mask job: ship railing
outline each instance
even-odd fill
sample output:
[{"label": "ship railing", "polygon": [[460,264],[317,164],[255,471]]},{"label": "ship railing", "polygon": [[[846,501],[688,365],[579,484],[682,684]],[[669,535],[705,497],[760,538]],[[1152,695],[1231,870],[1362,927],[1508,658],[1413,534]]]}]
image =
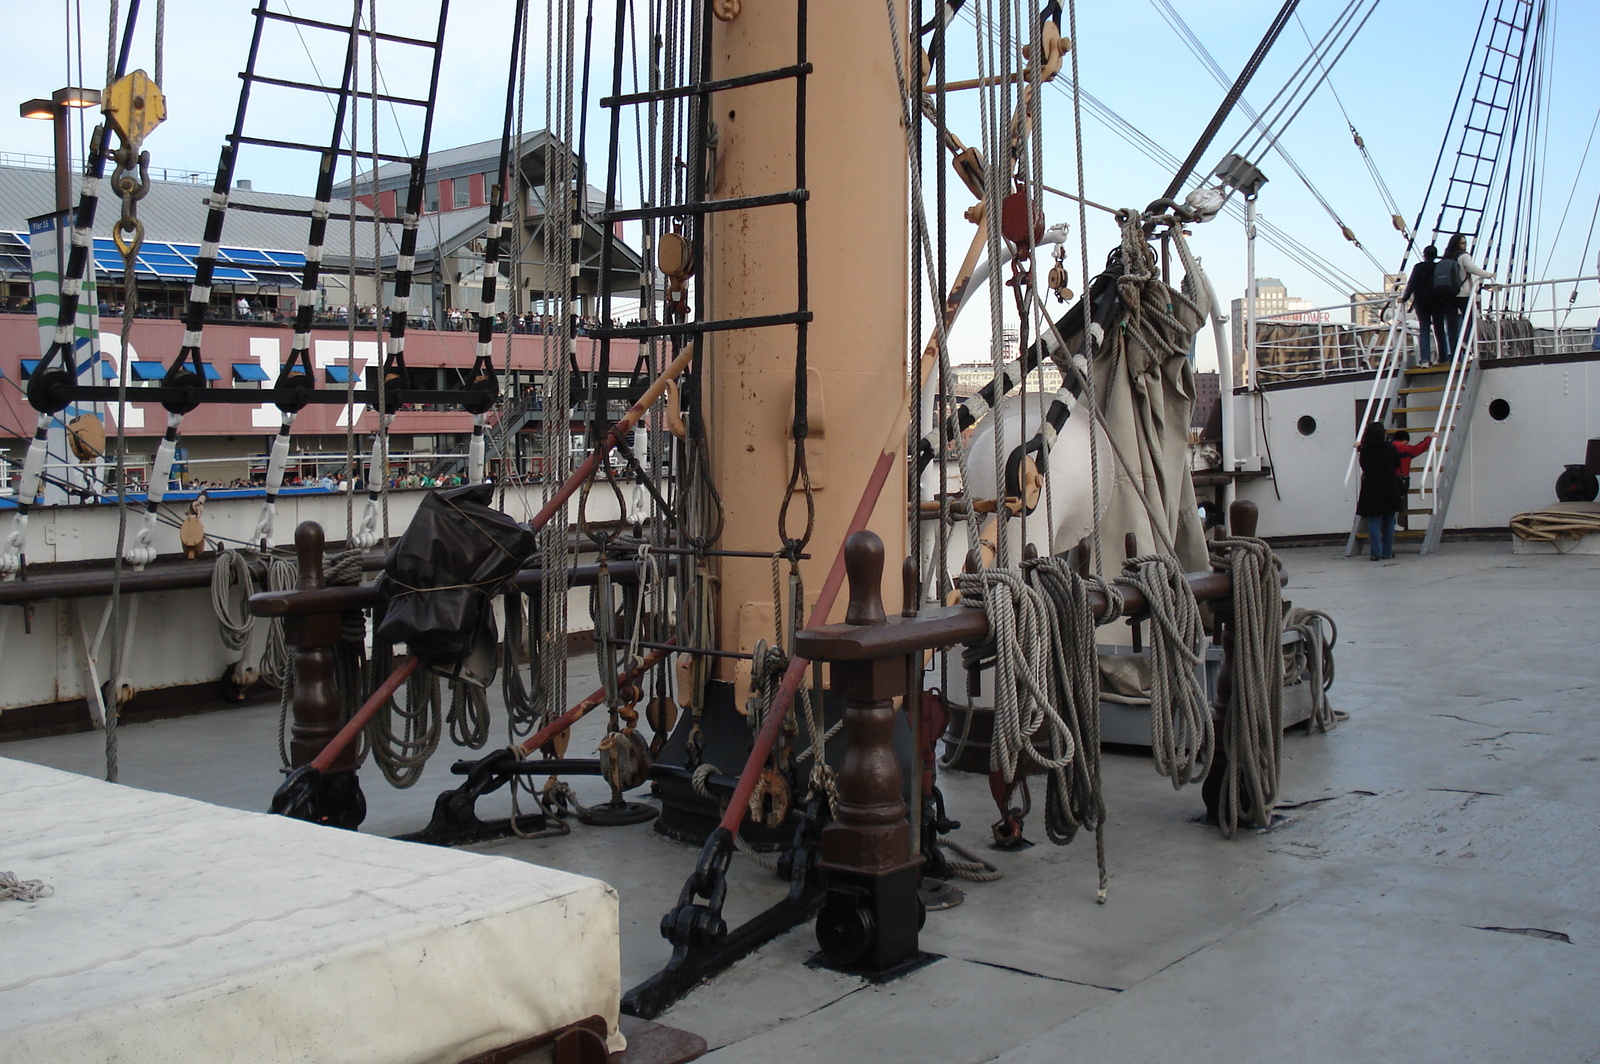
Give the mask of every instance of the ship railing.
[{"label": "ship railing", "polygon": [[1392,324],[1397,320],[1405,322],[1404,353],[1415,350],[1414,327],[1392,296],[1260,316],[1256,320],[1253,367],[1235,376],[1255,386],[1370,371],[1379,368],[1391,343]]},{"label": "ship railing", "polygon": [[1600,291],[1584,288],[1600,279],[1591,275],[1544,280],[1486,285],[1478,333],[1479,357],[1485,361],[1570,355],[1600,350],[1600,332],[1595,325],[1600,313]]}]

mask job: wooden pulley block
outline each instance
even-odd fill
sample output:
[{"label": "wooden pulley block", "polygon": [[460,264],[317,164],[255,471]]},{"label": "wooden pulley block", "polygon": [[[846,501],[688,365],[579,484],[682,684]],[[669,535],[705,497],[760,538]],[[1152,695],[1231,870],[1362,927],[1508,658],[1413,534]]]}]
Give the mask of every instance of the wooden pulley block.
[{"label": "wooden pulley block", "polygon": [[1047,278],[1047,285],[1059,301],[1064,303],[1070,301],[1074,294],[1068,285],[1069,279],[1066,269],[1058,264],[1049,271]]},{"label": "wooden pulley block", "polygon": [[187,514],[179,526],[179,540],[187,560],[196,560],[204,550],[205,542],[205,531],[201,517],[206,498],[206,494],[202,493],[190,503]]},{"label": "wooden pulley block", "polygon": [[1031,512],[1037,507],[1043,490],[1044,478],[1032,456],[1023,459],[1021,474],[1021,483],[1023,494],[1021,501],[1027,512]]},{"label": "wooden pulley block", "polygon": [[658,267],[664,276],[676,282],[676,288],[693,273],[693,255],[688,239],[678,232],[666,232],[659,237],[657,247]]},{"label": "wooden pulley block", "polygon": [[749,799],[749,815],[753,821],[771,829],[779,828],[788,816],[791,801],[789,787],[782,775],[769,768],[762,772]]},{"label": "wooden pulley block", "polygon": [[70,419],[66,425],[70,449],[78,460],[87,462],[103,456],[105,452],[106,434],[104,425],[99,417],[92,413],[82,413]]},{"label": "wooden pulley block", "polygon": [[556,758],[563,758],[571,740],[570,726],[551,736],[549,740],[540,747],[540,751]]},{"label": "wooden pulley block", "polygon": [[742,0],[713,0],[712,9],[714,16],[719,20],[725,22],[731,21],[738,17],[742,10]]},{"label": "wooden pulley block", "polygon": [[651,758],[645,741],[636,729],[630,727],[623,730],[609,733],[598,743],[599,759],[602,775],[617,792],[625,792],[641,785],[648,780]]},{"label": "wooden pulley block", "polygon": [[658,734],[669,734],[678,719],[678,706],[672,698],[662,695],[653,698],[647,703],[645,717],[652,730]]},{"label": "wooden pulley block", "polygon": [[984,164],[981,156],[975,148],[966,147],[953,156],[952,165],[957,175],[971,194],[981,199],[985,195],[984,180]]}]

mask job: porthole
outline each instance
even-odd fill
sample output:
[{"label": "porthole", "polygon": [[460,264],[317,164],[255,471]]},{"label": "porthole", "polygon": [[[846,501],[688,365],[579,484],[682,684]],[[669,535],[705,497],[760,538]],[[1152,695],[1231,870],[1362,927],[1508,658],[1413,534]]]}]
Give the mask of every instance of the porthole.
[{"label": "porthole", "polygon": [[1500,421],[1506,420],[1511,412],[1511,407],[1508,401],[1502,398],[1495,398],[1488,404],[1488,413],[1493,420]]},{"label": "porthole", "polygon": [[1297,422],[1297,430],[1303,436],[1308,437],[1313,435],[1318,428],[1318,424],[1315,418],[1310,415],[1302,415]]}]

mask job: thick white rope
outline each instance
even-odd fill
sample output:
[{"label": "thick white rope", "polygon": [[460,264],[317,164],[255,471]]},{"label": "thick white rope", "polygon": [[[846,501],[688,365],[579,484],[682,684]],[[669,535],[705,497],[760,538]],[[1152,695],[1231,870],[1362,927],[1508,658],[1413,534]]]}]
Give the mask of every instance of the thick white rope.
[{"label": "thick white rope", "polygon": [[1226,763],[1218,810],[1219,827],[1225,837],[1232,837],[1241,819],[1260,828],[1269,826],[1278,792],[1283,723],[1282,704],[1283,659],[1282,650],[1283,615],[1280,580],[1281,564],[1269,546],[1256,538],[1235,537],[1215,540],[1210,546],[1213,568],[1232,574],[1233,638],[1231,656],[1232,685],[1224,717],[1222,742]]},{"label": "thick white rope", "polygon": [[1204,779],[1210,769],[1216,743],[1211,707],[1197,672],[1206,636],[1196,599],[1175,558],[1169,555],[1149,554],[1129,559],[1115,583],[1139,590],[1146,599],[1149,618],[1152,755],[1157,772],[1171,780],[1175,789]]},{"label": "thick white rope", "polygon": [[1311,714],[1307,722],[1309,732],[1327,733],[1348,715],[1333,708],[1327,699],[1327,690],[1332,684],[1334,673],[1333,648],[1337,641],[1337,624],[1326,612],[1295,607],[1288,612],[1284,621],[1284,630],[1296,632],[1300,638],[1300,650],[1292,662],[1295,671],[1284,678],[1287,683],[1305,682],[1310,686]]},{"label": "thick white rope", "polygon": [[248,643],[254,624],[254,617],[249,613],[247,601],[253,589],[249,557],[245,552],[229,549],[217,553],[210,587],[212,607],[219,623],[220,634],[224,647],[230,652],[242,651]]}]

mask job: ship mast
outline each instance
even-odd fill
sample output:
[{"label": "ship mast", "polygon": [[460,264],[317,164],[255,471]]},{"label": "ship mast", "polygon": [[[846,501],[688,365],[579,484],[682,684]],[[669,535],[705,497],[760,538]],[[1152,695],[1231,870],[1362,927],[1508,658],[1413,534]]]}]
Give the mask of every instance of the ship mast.
[{"label": "ship mast", "polygon": [[[703,317],[722,319],[789,312],[804,279],[810,326],[754,329],[706,335],[708,437],[713,476],[726,510],[724,546],[757,549],[775,542],[775,521],[792,478],[797,328],[805,329],[806,460],[816,512],[809,560],[801,564],[809,599],[814,599],[865,485],[888,426],[906,409],[907,156],[885,6],[852,0],[806,0],[797,19],[795,5],[747,4],[734,19],[714,23],[709,39],[710,77],[720,79],[784,67],[804,53],[815,66],[802,85],[806,106],[797,110],[795,82],[766,83],[720,92],[711,97],[708,116],[716,131],[715,165],[706,194],[717,199],[767,194],[788,188],[799,162],[807,196],[799,248],[794,210],[770,207],[717,214],[710,219],[703,277]],[[772,571],[767,559],[718,558],[717,646],[746,652],[773,632]],[[870,521],[892,560],[907,553],[904,457],[898,460]],[[796,486],[787,529],[792,538],[805,529],[806,501]],[[843,617],[842,597],[829,620]],[[797,51],[797,34],[810,37]]]}]

